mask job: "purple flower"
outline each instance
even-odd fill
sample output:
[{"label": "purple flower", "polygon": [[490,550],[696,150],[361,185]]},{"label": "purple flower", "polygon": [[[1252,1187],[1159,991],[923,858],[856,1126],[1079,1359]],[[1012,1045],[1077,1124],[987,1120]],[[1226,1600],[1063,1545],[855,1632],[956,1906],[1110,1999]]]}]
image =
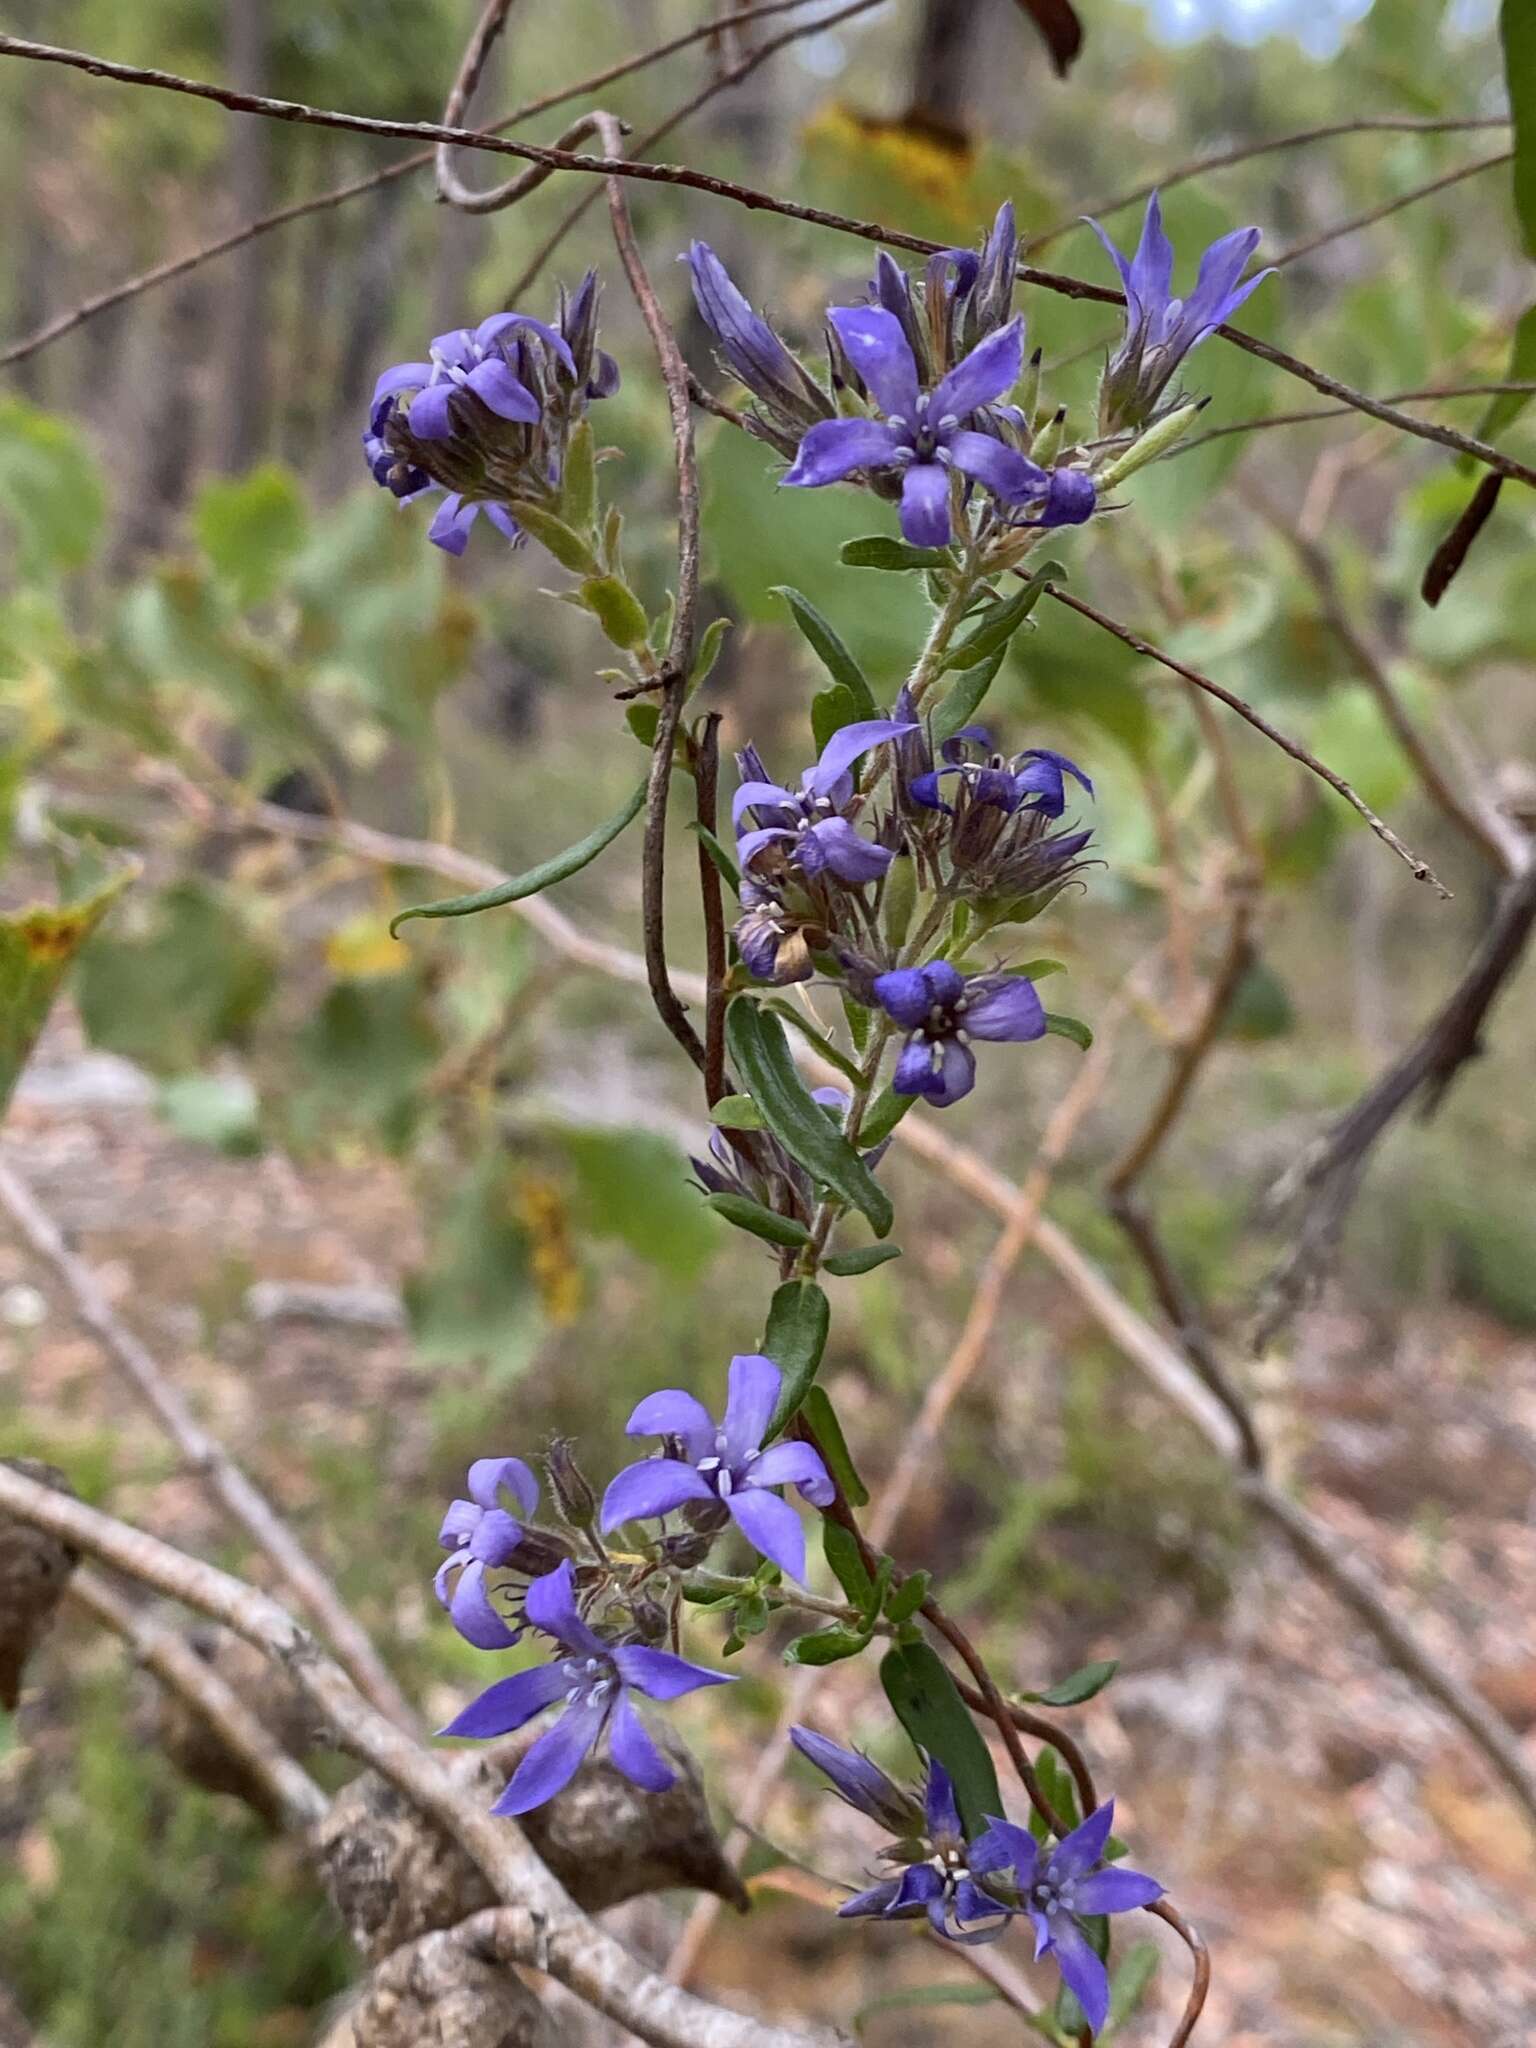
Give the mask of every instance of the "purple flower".
[{"label": "purple flower", "polygon": [[550,1706],[563,1702],[561,1717],[531,1745],[492,1811],[505,1815],[523,1814],[547,1802],[564,1787],[606,1731],[613,1763],[634,1783],[647,1791],[664,1791],[676,1778],[645,1728],[629,1696],[634,1692],[667,1701],[703,1686],[730,1682],[728,1675],[709,1671],[670,1653],[634,1644],[610,1645],[577,1612],[572,1564],[568,1561],[530,1586],[525,1600],[528,1623],[556,1640],[562,1653],[553,1663],[516,1673],[492,1685],[439,1733],[445,1736],[492,1738],[515,1731]]},{"label": "purple flower", "polygon": [[989,1895],[975,1882],[976,1866],[967,1846],[950,1775],[936,1758],[930,1759],[922,1809],[867,1759],[840,1747],[799,1726],[790,1731],[795,1747],[828,1776],[841,1797],[888,1828],[898,1838],[883,1854],[883,1860],[901,1866],[901,1872],[849,1898],[839,1908],[839,1917],[927,1918],[935,1933],[969,1946],[997,1939],[1006,1929],[1011,1909]]},{"label": "purple flower", "polygon": [[1071,759],[1051,749],[1031,748],[1007,758],[996,752],[986,727],[967,725],[940,746],[945,766],[913,777],[908,787],[914,800],[928,807],[953,812],[943,800],[941,778],[956,776],[970,802],[989,804],[1010,816],[1026,803],[1049,818],[1060,818],[1066,806],[1065,777],[1070,776],[1092,796],[1093,783]]},{"label": "purple flower", "polygon": [[[697,1180],[706,1193],[746,1195],[776,1213],[809,1223],[814,1213],[816,1189],[813,1180],[772,1135],[763,1131],[753,1133],[749,1151],[736,1148],[721,1128],[713,1128],[709,1140],[709,1159],[689,1155]],[[813,1099],[830,1113],[840,1129],[851,1097],[845,1089],[827,1086],[812,1090]],[[874,1170],[891,1142],[887,1138],[861,1154],[869,1169]]]},{"label": "purple flower", "polygon": [[[486,1569],[511,1566],[525,1535],[522,1524],[500,1504],[503,1491],[510,1495],[525,1516],[534,1514],[540,1490],[530,1466],[515,1457],[478,1459],[470,1466],[467,1478],[469,1499],[455,1499],[446,1511],[438,1541],[450,1553],[435,1573],[434,1590],[460,1633],[476,1647],[491,1650],[510,1647],[523,1631],[510,1629],[491,1604],[484,1585]],[[457,1575],[450,1595],[449,1579]]]},{"label": "purple flower", "polygon": [[873,978],[872,995],[890,1018],[909,1032],[893,1073],[892,1086],[899,1093],[922,1096],[936,1107],[950,1106],[968,1094],[975,1084],[975,1062],[969,1040],[1023,1042],[1040,1038],[1046,1031],[1045,1013],[1032,983],[1025,978],[998,974],[965,978],[947,961],[934,961],[922,967],[893,970]]},{"label": "purple flower", "polygon": [[742,385],[768,409],[767,437],[789,451],[806,425],[831,413],[830,401],[770,326],[756,311],[732,280],[718,257],[705,242],[694,240],[687,254],[695,302],[700,316],[719,345],[722,360]]},{"label": "purple flower", "polygon": [[610,1484],[602,1505],[600,1527],[606,1533],[624,1521],[657,1518],[692,1502],[719,1503],[752,1545],[795,1580],[804,1580],[805,1536],[796,1514],[773,1489],[792,1484],[813,1505],[829,1505],[835,1492],[819,1453],[809,1443],[787,1442],[761,1447],[779,1400],[783,1376],[772,1360],[760,1355],[737,1355],[730,1363],[726,1412],[719,1425],[695,1397],[681,1390],[658,1391],[635,1408],[625,1429],[632,1436],[657,1435],[675,1439],[679,1454],[641,1461],[621,1471]]},{"label": "purple flower", "polygon": [[1244,280],[1242,274],[1262,237],[1258,227],[1236,230],[1218,239],[1202,253],[1195,289],[1186,300],[1172,296],[1173,248],[1163,228],[1159,194],[1150,198],[1136,255],[1128,261],[1098,222],[1089,221],[1118,269],[1126,298],[1127,331],[1106,372],[1101,403],[1105,431],[1146,425],[1183,358],[1236,311],[1271,272],[1268,268]]},{"label": "purple flower", "polygon": [[[912,722],[878,718],[847,725],[832,736],[815,765],[805,771],[798,793],[766,780],[754,749],[739,757],[746,778],[733,798],[733,821],[738,831],[737,857],[744,870],[768,847],[784,846],[791,863],[811,880],[827,874],[847,886],[859,887],[882,878],[894,855],[858,834],[846,813],[857,795],[851,768],[871,748],[912,731]],[[741,832],[742,819],[749,810],[755,818],[753,828]]]},{"label": "purple flower", "polygon": [[1016,319],[981,342],[928,393],[920,392],[917,365],[900,318],[882,306],[831,309],[828,318],[841,345],[885,418],[819,421],[806,432],[784,485],[820,488],[860,472],[901,472],[901,528],[908,541],[917,546],[944,546],[951,539],[950,476],[956,470],[1010,505],[1047,493],[1050,475],[993,436],[965,425],[977,410],[997,402],[1017,381],[1023,368],[1023,321]]},{"label": "purple flower", "polygon": [[1010,1870],[1021,1904],[1036,1928],[1036,1957],[1053,1954],[1065,1982],[1077,1999],[1093,2032],[1101,2032],[1109,2013],[1109,1984],[1104,1966],[1080,1923],[1083,1917],[1113,1914],[1150,1905],[1163,1895],[1164,1886],[1136,1870],[1100,1866],[1112,1828],[1114,1803],[1111,1799],[1045,1854],[1027,1830],[1005,1820],[989,1817],[989,1828],[971,1847],[971,1867],[979,1874],[994,1878]]}]

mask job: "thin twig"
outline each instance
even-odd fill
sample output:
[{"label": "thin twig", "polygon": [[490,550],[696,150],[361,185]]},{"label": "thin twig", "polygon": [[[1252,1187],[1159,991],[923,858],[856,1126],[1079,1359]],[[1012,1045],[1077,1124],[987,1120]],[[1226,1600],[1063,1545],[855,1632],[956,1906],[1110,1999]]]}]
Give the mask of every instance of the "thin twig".
[{"label": "thin twig", "polygon": [[1156,178],[1086,206],[1080,212],[1021,242],[1023,254],[1031,255],[1085,224],[1085,217],[1106,217],[1187,181],[1264,156],[1356,133],[1445,133],[1509,127],[1509,116],[1461,117],[1364,117],[1310,128],[1273,139],[1237,145],[1225,151],[1184,161]]},{"label": "thin twig", "polygon": [[[507,15],[515,0],[487,0],[464,51],[441,116],[445,126],[462,125],[487,60],[505,26]],[[457,178],[450,144],[440,144],[435,154],[434,175],[438,198],[458,210],[473,214],[489,213],[516,202],[528,189],[525,172],[488,191],[474,191]]]},{"label": "thin twig", "polygon": [[[595,157],[431,123],[414,123],[363,116],[235,90],[163,70],[120,63],[93,54],[0,35],[0,56],[62,65],[108,81],[184,94],[265,118],[356,133],[398,137],[478,149],[591,176],[622,177],[697,190],[753,210],[769,212],[872,242],[926,254],[938,253],[944,245],[871,222],[795,202],[742,183],[683,166],[613,156]],[[1456,450],[1501,473],[1536,488],[1536,470],[1476,437],[1401,413],[1244,330],[1225,324],[1215,331],[1230,343],[1332,397],[1409,434]],[[1017,273],[1022,281],[1071,299],[1119,306],[1124,302],[1119,290],[1020,263]]]},{"label": "thin twig", "polygon": [[1275,269],[1282,269],[1311,255],[1320,249],[1363,230],[1442,191],[1491,169],[1509,164],[1513,160],[1514,150],[1505,150],[1454,169],[1293,245],[1278,254],[1266,258],[1261,250],[1260,261],[1267,260]]},{"label": "thin twig", "polygon": [[459,1788],[445,1764],[366,1702],[340,1668],[276,1601],[235,1577],[6,1467],[0,1466],[0,1508],[153,1589],[227,1626],[285,1670],[315,1705],[338,1747],[377,1770],[420,1812],[439,1823],[476,1863],[504,1904],[500,1921],[509,1956],[558,1980],[582,2000],[657,2048],[806,2048],[806,2034],[762,2023],[694,1998],[645,1969],[579,1909],[520,1834]]},{"label": "thin twig", "polygon": [[1143,1909],[1172,1927],[1190,1952],[1193,1978],[1183,2014],[1167,2048],[1185,2048],[1193,2034],[1203,2011],[1210,1985],[1211,1967],[1208,1947],[1199,1932],[1183,1919],[1171,1902],[1164,1898]]},{"label": "thin twig", "polygon": [[[723,899],[723,881],[702,835],[698,847],[698,864],[706,949],[706,1011],[704,1084],[707,1104],[712,1108],[727,1092],[725,1062],[725,1018],[727,999],[728,952]],[[697,821],[703,833],[715,834],[718,821],[719,713],[711,712],[702,720],[693,755]]]},{"label": "thin twig", "polygon": [[[1347,417],[1357,408],[1344,404],[1256,416],[1208,429],[1181,442],[1157,459],[1158,463],[1174,460],[1218,439],[1275,428],[1312,424]],[[1421,387],[1389,394],[1380,402],[1391,405],[1413,402],[1437,402],[1508,395],[1529,396],[1536,393],[1536,382],[1529,380],[1502,380]]]},{"label": "thin twig", "polygon": [[8,1166],[0,1162],[0,1204],[36,1256],[48,1266],[63,1285],[82,1324],[92,1332],[115,1367],[140,1396],[202,1484],[273,1565],[286,1588],[327,1637],[346,1671],[370,1701],[403,1729],[416,1726],[415,1713],[386,1668],[374,1644],[327,1577],[251,1479],[201,1423],[143,1343],[114,1310],[90,1267],[70,1250],[58,1225],[23,1180]]},{"label": "thin twig", "polygon": [[1156,662],[1221,701],[1283,751],[1328,784],[1354,808],[1381,840],[1409,866],[1416,879],[1429,882],[1445,900],[1451,896],[1427,863],[1414,854],[1347,782],[1297,741],[1282,733],[1251,705],[1198,670],[1178,660],[1080,598],[1052,584],[1045,585],[1045,594],[1095,623],[1141,655]]},{"label": "thin twig", "polygon": [[181,1634],[132,1606],[117,1589],[90,1567],[80,1566],[71,1577],[66,1596],[121,1638],[137,1662],[204,1720],[216,1738],[262,1787],[273,1810],[292,1831],[302,1831],[317,1823],[328,1807],[327,1797],[216,1670],[195,1651]]}]

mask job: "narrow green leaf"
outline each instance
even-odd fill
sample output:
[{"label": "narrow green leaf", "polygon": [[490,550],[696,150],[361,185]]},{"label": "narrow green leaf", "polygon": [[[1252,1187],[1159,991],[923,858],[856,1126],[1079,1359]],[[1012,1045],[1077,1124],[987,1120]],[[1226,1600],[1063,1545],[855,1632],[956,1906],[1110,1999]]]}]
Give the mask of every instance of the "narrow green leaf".
[{"label": "narrow green leaf", "polygon": [[1091,1027],[1079,1019],[1056,1013],[1046,1012],[1045,1018],[1047,1034],[1060,1036],[1069,1040],[1085,1052],[1093,1045],[1093,1033]]},{"label": "narrow green leaf", "polygon": [[891,1202],[860,1157],[836,1129],[807,1090],[795,1068],[780,1019],[750,1000],[736,999],[727,1012],[727,1041],[733,1066],[763,1114],[767,1126],[814,1178],[865,1215],[877,1237],[886,1237],[894,1221]]},{"label": "narrow green leaf", "polygon": [[596,465],[594,440],[590,420],[582,419],[568,438],[562,486],[561,515],[566,522],[580,533],[588,532],[593,524],[596,506]]},{"label": "narrow green leaf", "polygon": [[1118,1669],[1117,1659],[1089,1663],[1075,1671],[1067,1678],[1045,1691],[1022,1694],[1023,1699],[1039,1703],[1064,1707],[1080,1704],[1092,1698],[1109,1684]]},{"label": "narrow green leaf", "polygon": [[863,1247],[828,1256],[821,1261],[821,1271],[836,1277],[854,1277],[864,1274],[901,1256],[901,1248],[888,1244]]},{"label": "narrow green leaf", "polygon": [[659,722],[659,707],[653,703],[633,702],[626,706],[625,715],[626,723],[637,740],[648,749],[653,745]]},{"label": "narrow green leaf", "polygon": [[963,678],[937,705],[931,718],[931,736],[934,749],[938,748],[971,721],[1001,669],[1007,653],[1005,645],[993,655],[968,670]]},{"label": "narrow green leaf", "polygon": [[520,525],[546,548],[562,566],[586,578],[600,574],[600,565],[589,544],[568,524],[543,507],[520,500],[509,501],[509,509]]},{"label": "narrow green leaf", "polygon": [[799,1248],[810,1242],[810,1233],[803,1224],[794,1219],[778,1215],[750,1197],[729,1192],[706,1195],[705,1206],[735,1226],[765,1241],[782,1246]]},{"label": "narrow green leaf", "polygon": [[812,697],[811,720],[813,741],[819,756],[833,736],[845,726],[857,722],[862,716],[853,692],[841,684],[835,684]]},{"label": "narrow green leaf", "polygon": [[740,894],[740,872],[735,861],[715,834],[697,821],[691,821],[688,827],[697,837],[707,853],[712,863],[735,894]]},{"label": "narrow green leaf", "polygon": [[824,1292],[811,1280],[794,1280],[783,1283],[772,1296],[762,1344],[764,1354],[779,1366],[783,1379],[779,1400],[763,1441],[769,1442],[780,1433],[800,1407],[813,1384],[824,1353],[830,1322],[830,1305]]},{"label": "narrow green leaf", "polygon": [[927,1598],[931,1584],[931,1574],[924,1570],[917,1570],[908,1575],[888,1596],[885,1603],[885,1615],[890,1622],[898,1626],[913,1619]]},{"label": "narrow green leaf", "polygon": [[918,1099],[917,1095],[899,1094],[888,1084],[873,1101],[862,1122],[860,1134],[860,1145],[867,1149],[871,1149],[890,1135]]},{"label": "narrow green leaf", "polygon": [[586,607],[597,619],[605,635],[614,645],[631,652],[647,646],[649,620],[638,599],[625,583],[615,576],[589,576],[581,583],[579,594]]},{"label": "narrow green leaf", "polygon": [[988,1816],[1002,1814],[1001,1795],[991,1757],[943,1662],[927,1642],[916,1642],[894,1646],[881,1661],[881,1681],[892,1708],[916,1746],[945,1765],[952,1779],[968,1840],[986,1828]]},{"label": "narrow green leaf", "polygon": [[805,1666],[824,1666],[859,1655],[869,1644],[871,1636],[839,1624],[803,1636],[792,1642],[785,1650],[784,1659],[789,1664]]},{"label": "narrow green leaf", "polygon": [[836,1044],[812,1024],[808,1017],[792,1003],[778,998],[769,998],[765,1006],[794,1029],[825,1059],[856,1085],[862,1085],[863,1077],[858,1068]]},{"label": "narrow green leaf", "polygon": [[527,898],[575,874],[596,858],[633,821],[645,802],[646,782],[642,782],[616,813],[578,843],[536,867],[479,892],[407,908],[395,916],[389,928],[393,937],[403,922],[416,918],[438,919],[467,915]]},{"label": "narrow green leaf", "polygon": [[818,609],[797,590],[787,585],[771,586],[788,603],[797,626],[833,680],[848,692],[856,708],[854,715],[857,719],[875,719],[879,713],[868,682],[858,662],[836,630]]},{"label": "narrow green leaf", "polygon": [[[1041,1787],[1047,1799],[1056,1812],[1074,1828],[1081,1820],[1075,1781],[1063,1760],[1053,1748],[1046,1747],[1036,1755],[1035,1766]],[[1032,1811],[1030,1825],[1033,1832],[1038,1822],[1043,1834],[1045,1824],[1040,1815]]]},{"label": "narrow green leaf", "polygon": [[944,666],[950,669],[969,669],[1005,648],[1036,606],[1048,580],[1061,580],[1065,574],[1062,564],[1053,561],[1040,566],[1013,595],[988,606],[968,636],[949,652]]},{"label": "narrow green leaf", "polygon": [[700,638],[689,680],[690,693],[703,685],[715,667],[726,636],[734,622],[728,617],[722,616],[711,621]]},{"label": "narrow green leaf", "polygon": [[829,1470],[850,1505],[856,1508],[867,1506],[870,1496],[856,1469],[843,1432],[830,1399],[824,1388],[813,1384],[807,1388],[801,1404],[805,1419],[821,1448]]},{"label": "narrow green leaf", "polygon": [[875,1584],[864,1564],[861,1549],[854,1535],[841,1524],[825,1517],[822,1524],[823,1549],[828,1565],[851,1604],[863,1611],[869,1606],[875,1590]]},{"label": "narrow green leaf", "polygon": [[888,536],[879,535],[850,540],[840,548],[840,560],[846,566],[887,571],[904,571],[916,569],[948,569],[954,566],[952,558],[945,550],[920,548]]},{"label": "narrow green leaf", "polygon": [[736,1130],[753,1130],[763,1128],[761,1115],[751,1097],[739,1094],[726,1096],[717,1101],[710,1112],[710,1121],[720,1127]]},{"label": "narrow green leaf", "polygon": [[1500,29],[1509,99],[1514,125],[1514,155],[1513,178],[1514,203],[1525,255],[1536,261],[1536,11],[1527,0],[1501,0]]}]

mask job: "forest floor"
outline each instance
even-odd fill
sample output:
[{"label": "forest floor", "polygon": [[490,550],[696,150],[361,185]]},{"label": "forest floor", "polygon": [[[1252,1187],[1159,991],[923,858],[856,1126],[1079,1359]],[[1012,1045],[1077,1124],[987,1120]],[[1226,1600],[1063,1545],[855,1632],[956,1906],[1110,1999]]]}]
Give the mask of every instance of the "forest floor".
[{"label": "forest floor", "polygon": [[[1147,1584],[1133,1623],[1085,1649],[1123,1658],[1117,1682],[1076,1715],[1083,1742],[1121,1794],[1120,1827],[1208,1938],[1216,1972],[1202,2040],[1227,2048],[1522,2048],[1536,2037],[1536,1846],[1517,1812],[1470,1745],[1287,1557],[1250,1537],[1217,1612],[1198,1613],[1179,1589]],[[373,1511],[440,1486],[433,1393],[399,1330],[251,1314],[249,1288],[276,1281],[368,1290],[388,1303],[419,1254],[418,1222],[403,1182],[379,1160],[297,1167],[279,1158],[234,1159],[177,1140],[154,1115],[151,1087],[123,1063],[84,1053],[67,1016],[50,1032],[9,1119],[6,1151],[203,1413],[333,1559],[336,1538],[315,1504],[317,1445],[333,1472],[353,1454],[369,1460]],[[1536,1343],[1466,1309],[1425,1307],[1389,1326],[1332,1298],[1299,1325],[1289,1367],[1290,1468],[1312,1507],[1379,1574],[1449,1668],[1470,1679],[1536,1744],[1536,1642],[1529,1625],[1536,1566]],[[41,1435],[50,1456],[96,1470],[109,1445],[113,1505],[195,1546],[224,1544],[193,1479],[176,1475],[47,1276],[15,1240],[0,1234],[0,1421],[12,1450]],[[820,1908],[769,1890],[750,1922],[721,1915],[696,1981],[764,2009],[843,2016],[902,1985],[967,1981],[964,1969],[903,1929],[839,1928]],[[861,1824],[795,1785],[771,1807],[764,1827],[817,1869],[855,1875],[872,1847]],[[31,1777],[0,1774],[0,1831],[15,1846],[40,1916],[57,1909],[42,1795]],[[380,1545],[407,1583],[381,1592],[375,1565],[368,1612],[404,1656],[440,1623],[412,1574],[387,1540]],[[1129,2041],[1164,2041],[1182,1998],[1181,1952],[1171,1949]],[[868,1674],[847,1665],[822,1677],[811,1715],[832,1731],[853,1725]],[[870,2019],[869,2040],[921,2044],[952,2035],[957,2019],[941,2008]],[[707,1740],[722,1786],[750,1764],[746,1729],[716,1712]],[[627,1938],[664,1954],[686,1900],[626,1911]],[[982,2048],[1021,2037],[1004,2007],[965,2008],[962,2037]],[[1085,1643],[1052,1644],[1049,1609],[1032,1616],[1030,1654],[1067,1670]]]}]

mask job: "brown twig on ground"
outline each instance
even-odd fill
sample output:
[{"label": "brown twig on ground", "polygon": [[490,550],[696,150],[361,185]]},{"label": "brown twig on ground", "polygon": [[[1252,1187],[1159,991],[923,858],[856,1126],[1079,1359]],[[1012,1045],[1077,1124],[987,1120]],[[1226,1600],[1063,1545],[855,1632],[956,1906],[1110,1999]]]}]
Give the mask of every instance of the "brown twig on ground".
[{"label": "brown twig on ground", "polygon": [[1448,901],[1450,894],[1427,863],[1414,854],[1347,782],[1297,741],[1281,732],[1250,704],[1202,672],[1179,661],[1085,601],[1052,584],[1045,585],[1045,594],[1091,621],[1146,658],[1151,659],[1225,704],[1275,745],[1329,785],[1352,806],[1382,841],[1405,862],[1418,880],[1427,881]]},{"label": "brown twig on ground", "polygon": [[[432,123],[413,123],[352,114],[244,92],[164,70],[121,63],[92,54],[0,34],[0,56],[57,64],[112,82],[188,95],[262,118],[364,134],[399,137],[487,151],[590,176],[625,177],[695,190],[744,206],[923,255],[937,254],[944,245],[869,221],[802,204],[692,167],[611,156],[595,157]],[[1242,329],[1224,325],[1215,330],[1223,339],[1333,398],[1416,437],[1454,449],[1489,468],[1536,488],[1536,470],[1484,441],[1398,411]],[[1109,287],[1020,263],[1017,273],[1021,281],[1071,299],[1121,306],[1123,294]]]},{"label": "brown twig on ground", "polygon": [[68,1598],[121,1638],[137,1662],[201,1717],[242,1768],[262,1786],[267,1805],[286,1827],[299,1833],[319,1821],[330,1802],[298,1762],[286,1752],[225,1679],[174,1630],[134,1607],[127,1598],[90,1567],[75,1572]]},{"label": "brown twig on ground", "polygon": [[1447,778],[1440,756],[1413,722],[1390,674],[1387,661],[1366,630],[1350,613],[1327,551],[1251,484],[1242,493],[1291,548],[1314,590],[1323,619],[1371,693],[1384,720],[1411,765],[1426,796],[1501,876],[1516,874],[1524,863],[1524,837],[1490,807],[1475,808]]},{"label": "brown twig on ground", "polygon": [[367,1703],[342,1670],[279,1604],[255,1588],[143,1532],[5,1467],[0,1467],[0,1509],[45,1530],[132,1579],[229,1627],[282,1668],[314,1704],[340,1749],[370,1765],[462,1845],[505,1903],[497,1915],[507,1958],[552,1976],[586,2002],[656,2048],[806,2048],[807,2036],[701,2002],[645,1969],[576,1907],[520,1834],[462,1791],[441,1761]]},{"label": "brown twig on ground", "polygon": [[273,1566],[280,1580],[325,1635],[348,1674],[374,1706],[402,1728],[415,1727],[416,1717],[369,1637],[333,1585],[260,1490],[201,1423],[144,1344],[113,1309],[92,1269],[69,1249],[57,1224],[14,1170],[0,1162],[0,1204],[34,1254],[46,1264],[62,1284],[81,1323],[97,1338],[108,1358],[146,1404],[194,1474]]},{"label": "brown twig on ground", "polygon": [[1405,1051],[1285,1175],[1274,1193],[1276,1204],[1299,1210],[1300,1221],[1294,1245],[1266,1284],[1256,1341],[1266,1343],[1313,1291],[1328,1267],[1371,1152],[1395,1117],[1420,1095],[1422,1115],[1431,1115],[1465,1063],[1481,1050],[1482,1032],[1488,1014],[1524,956],[1536,918],[1536,858],[1532,856],[1523,872],[1505,885],[1492,918],[1464,974],[1439,1010]]}]

